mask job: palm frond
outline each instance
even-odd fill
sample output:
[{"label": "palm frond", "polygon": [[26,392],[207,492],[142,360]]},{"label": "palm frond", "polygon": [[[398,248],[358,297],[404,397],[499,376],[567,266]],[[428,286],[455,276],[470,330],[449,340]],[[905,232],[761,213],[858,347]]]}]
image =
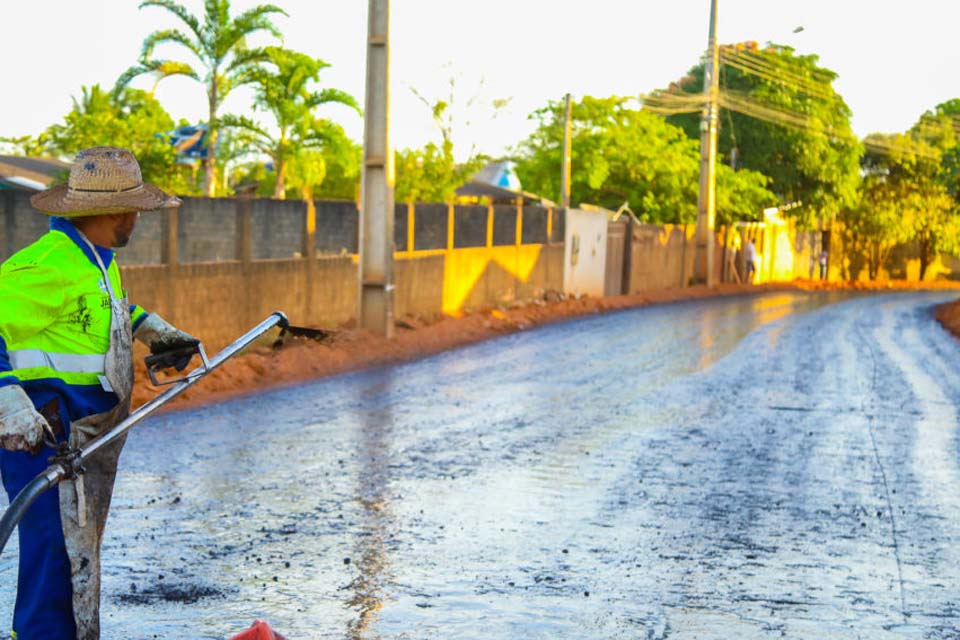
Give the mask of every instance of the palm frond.
[{"label": "palm frond", "polygon": [[218,123],[221,128],[238,130],[252,135],[256,138],[265,143],[272,146],[275,142],[270,133],[255,121],[245,116],[240,116],[229,114],[218,117]]},{"label": "palm frond", "polygon": [[226,57],[227,52],[245,49],[246,37],[258,31],[266,31],[275,37],[282,40],[282,34],[269,19],[269,13],[278,12],[285,14],[282,10],[271,5],[261,5],[221,25],[219,31],[216,44],[216,49],[220,57]]},{"label": "palm frond", "polygon": [[201,79],[198,73],[194,70],[192,66],[185,62],[169,60],[156,60],[152,61],[144,61],[143,65],[150,68],[150,70],[157,75],[159,79],[177,75],[182,75],[199,81]]},{"label": "palm frond", "polygon": [[177,17],[189,27],[199,41],[203,41],[203,30],[198,19],[189,12],[186,8],[172,0],[144,0],[139,6],[140,10],[147,7],[155,7],[162,8],[173,14]]},{"label": "palm frond", "polygon": [[249,34],[259,30],[266,30],[274,36],[282,40],[282,34],[273,23],[269,19],[270,14],[278,14],[289,17],[286,11],[275,5],[259,5],[242,13],[234,18],[233,23],[239,30],[246,34]]},{"label": "palm frond", "polygon": [[203,56],[199,47],[199,43],[189,39],[185,34],[175,29],[159,30],[148,35],[143,42],[141,53],[141,59],[146,59],[150,58],[156,46],[165,43],[173,43],[180,44],[194,54],[198,59],[202,60]]},{"label": "palm frond", "polygon": [[[230,75],[244,71],[246,72],[259,66],[259,64],[269,60],[269,55],[265,48],[254,48],[250,49],[244,49],[236,51],[229,63],[224,70],[224,75]],[[236,84],[233,86],[240,86]]]},{"label": "palm frond", "polygon": [[359,105],[354,97],[348,93],[338,89],[326,88],[316,92],[311,93],[306,101],[307,105],[311,108],[325,104],[335,103],[350,107],[359,113],[362,113]]}]

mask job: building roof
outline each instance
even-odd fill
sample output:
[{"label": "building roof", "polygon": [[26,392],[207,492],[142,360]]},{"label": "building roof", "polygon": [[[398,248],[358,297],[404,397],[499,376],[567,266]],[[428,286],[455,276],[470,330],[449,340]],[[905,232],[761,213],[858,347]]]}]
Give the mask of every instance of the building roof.
[{"label": "building roof", "polygon": [[457,196],[472,197],[487,197],[494,203],[512,203],[519,199],[523,199],[525,203],[540,203],[543,199],[539,196],[535,194],[519,191],[515,191],[487,183],[472,180],[456,189]]},{"label": "building roof", "polygon": [[535,203],[552,204],[539,196],[522,190],[520,181],[516,174],[514,162],[509,161],[497,161],[489,163],[474,175],[468,182],[456,189],[456,195],[463,197],[487,197],[494,203],[512,203],[522,198],[525,203]]},{"label": "building roof", "polygon": [[35,191],[43,190],[70,168],[70,164],[53,158],[21,156],[0,155],[0,188],[21,189]]}]

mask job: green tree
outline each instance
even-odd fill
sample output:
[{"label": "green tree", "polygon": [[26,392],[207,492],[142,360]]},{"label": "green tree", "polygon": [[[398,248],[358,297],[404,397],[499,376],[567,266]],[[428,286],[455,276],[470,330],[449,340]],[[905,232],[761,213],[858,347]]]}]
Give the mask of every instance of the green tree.
[{"label": "green tree", "polygon": [[420,149],[405,149],[395,152],[395,201],[400,202],[452,202],[457,188],[463,184],[487,162],[484,157],[476,156],[462,163],[455,161],[452,142],[445,139],[439,147],[435,142],[430,142]]},{"label": "green tree", "polygon": [[318,82],[320,70],[329,66],[326,62],[301,53],[277,47],[265,48],[268,62],[264,66],[251,68],[242,81],[253,83],[256,87],[255,107],[271,114],[275,121],[277,133],[273,133],[250,118],[228,115],[221,118],[221,126],[238,129],[252,147],[271,158],[276,174],[273,198],[285,198],[287,168],[289,163],[304,151],[330,146],[333,138],[340,136],[341,128],[328,120],[315,116],[317,107],[334,103],[347,106],[359,112],[359,108],[354,98],[343,91],[328,88],[317,91],[311,88],[312,83]]},{"label": "green tree", "polygon": [[851,266],[849,276],[854,278],[865,265],[871,279],[875,279],[893,247],[911,240],[916,241],[920,262],[920,280],[924,279],[930,265],[939,253],[952,248],[957,229],[954,201],[940,181],[940,152],[927,141],[944,140],[941,136],[925,128],[915,129],[905,134],[870,134],[864,141],[866,148],[861,164],[863,176],[859,204],[840,215],[846,257]]},{"label": "green tree", "polygon": [[[954,248],[957,229],[956,204],[943,180],[942,161],[942,149],[955,147],[955,133],[951,127],[942,128],[933,126],[927,119],[921,118],[921,122],[905,134],[872,134],[864,140],[868,149],[862,161],[865,201],[875,211],[881,212],[877,224],[886,222],[894,237],[906,234],[905,240],[914,240],[917,244],[920,262],[920,280],[924,279],[928,268],[939,253]],[[893,217],[882,215],[887,209],[895,212]],[[886,197],[890,202],[879,202]]]},{"label": "green tree", "polygon": [[[164,78],[180,75],[192,78],[203,85],[207,93],[208,111],[207,154],[204,160],[206,194],[211,197],[216,193],[216,172],[217,142],[219,126],[218,112],[224,100],[235,87],[254,80],[252,70],[268,60],[265,48],[251,48],[247,46],[247,38],[254,33],[265,31],[279,38],[281,34],[270,20],[271,14],[288,15],[281,9],[273,5],[259,5],[235,16],[230,16],[230,0],[205,0],[203,22],[175,0],[146,0],[140,4],[140,8],[159,7],[173,15],[187,28],[186,32],[176,29],[156,30],[144,39],[139,64],[131,67],[121,75],[116,84],[116,90],[120,90],[140,75],[153,74],[158,82]],[[185,62],[153,57],[156,47],[162,44],[175,44],[181,46],[196,59],[197,67]]]},{"label": "green tree", "polygon": [[415,91],[418,98],[431,109],[433,119],[441,134],[441,143],[429,142],[421,149],[403,149],[395,152],[395,201],[400,202],[453,202],[455,191],[485,164],[488,158],[472,154],[465,162],[457,162],[454,155],[453,132],[453,121],[449,112],[454,84],[451,79],[451,100],[437,100],[432,104]]},{"label": "green tree", "polygon": [[[635,100],[622,97],[598,98],[587,96],[572,106],[572,172],[571,197],[574,202],[587,202],[615,210],[625,202],[645,220],[652,222],[689,223],[696,220],[699,164],[699,144],[660,116],[639,108]],[[559,101],[553,101],[530,116],[538,122],[537,129],[517,147],[517,172],[526,190],[556,197],[559,192],[564,123],[564,104]],[[734,171],[727,167],[718,167],[718,220],[721,224],[735,220],[756,219],[765,207],[776,203],[776,199],[766,187],[767,177],[752,171]]]},{"label": "green tree", "polygon": [[130,149],[138,159],[144,179],[168,190],[184,193],[188,190],[183,168],[176,164],[176,152],[166,134],[175,128],[174,120],[151,95],[139,89],[127,88],[117,93],[104,92],[99,85],[82,88],[81,96],[73,99],[73,109],[63,117],[63,122],[52,125],[23,147],[28,155],[52,155],[71,159],[81,149],[102,145],[118,146]]},{"label": "green tree", "polygon": [[360,188],[360,169],[362,161],[362,146],[351,139],[344,133],[321,150],[325,157],[326,171],[325,179],[315,190],[317,199],[358,200]]},{"label": "green tree", "polygon": [[934,109],[924,113],[910,131],[910,135],[928,144],[940,153],[940,166],[936,180],[955,198],[960,198],[960,98],[955,98],[937,105]]},{"label": "green tree", "polygon": [[848,264],[847,279],[855,279],[865,265],[871,280],[876,280],[892,248],[908,240],[910,236],[909,224],[902,218],[897,202],[897,187],[888,182],[880,175],[867,175],[861,185],[859,203],[842,213],[839,218],[842,223],[841,234]]},{"label": "green tree", "polygon": [[[820,66],[816,55],[797,55],[790,47],[771,45],[761,51],[749,47],[723,46],[721,72],[721,108],[719,116],[719,151],[725,165],[733,158],[737,167],[759,171],[772,178],[770,188],[784,203],[801,202],[802,206],[789,211],[803,226],[813,226],[818,219],[827,218],[856,202],[859,173],[860,145],[850,126],[851,110],[831,86],[837,74]],[[686,76],[672,87],[672,92],[689,95],[702,93],[704,68],[702,64],[690,70]],[[681,114],[668,117],[671,122],[683,128],[691,139],[700,140],[700,114]]]}]

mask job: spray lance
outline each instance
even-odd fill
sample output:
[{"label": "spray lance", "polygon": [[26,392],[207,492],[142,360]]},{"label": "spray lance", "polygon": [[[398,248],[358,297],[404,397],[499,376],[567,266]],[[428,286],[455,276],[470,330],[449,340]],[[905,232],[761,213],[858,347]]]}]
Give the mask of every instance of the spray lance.
[{"label": "spray lance", "polygon": [[[284,312],[276,311],[214,356],[208,358],[201,344],[170,352],[146,356],[145,361],[150,379],[156,385],[170,386],[167,390],[132,412],[127,418],[112,428],[78,448],[71,448],[61,445],[58,455],[51,457],[48,468],[35,478],[14,498],[0,520],[0,554],[17,525],[35,501],[44,493],[64,480],[76,477],[84,472],[84,461],[101,449],[123,435],[149,415],[178,396],[221,365],[238,354],[275,327],[281,330],[274,347],[283,346],[285,336],[304,338],[324,342],[332,336],[332,331],[291,326]],[[202,364],[182,377],[160,381],[155,374],[178,360],[196,354],[200,356]]]}]

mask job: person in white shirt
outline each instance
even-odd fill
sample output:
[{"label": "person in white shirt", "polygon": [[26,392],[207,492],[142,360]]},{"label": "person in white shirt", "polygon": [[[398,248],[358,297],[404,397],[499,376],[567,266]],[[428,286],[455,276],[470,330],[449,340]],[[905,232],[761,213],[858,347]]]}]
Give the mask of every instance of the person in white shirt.
[{"label": "person in white shirt", "polygon": [[748,239],[744,247],[745,262],[746,278],[747,282],[752,283],[756,270],[756,250],[752,239]]}]

